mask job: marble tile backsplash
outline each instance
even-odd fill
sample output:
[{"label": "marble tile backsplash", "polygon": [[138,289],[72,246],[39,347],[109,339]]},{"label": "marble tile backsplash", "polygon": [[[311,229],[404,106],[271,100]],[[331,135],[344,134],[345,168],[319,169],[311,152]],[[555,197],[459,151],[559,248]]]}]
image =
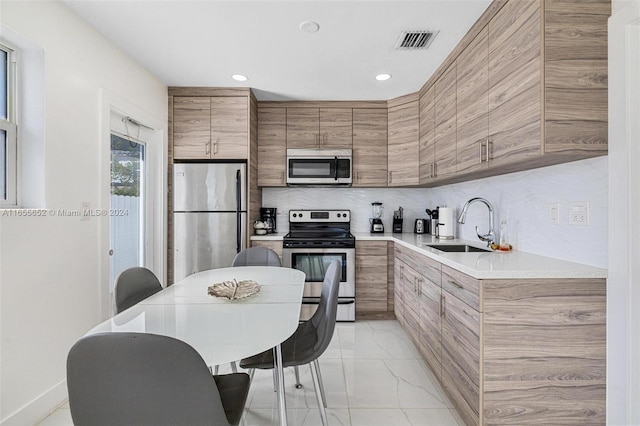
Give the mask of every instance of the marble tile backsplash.
[{"label": "marble tile backsplash", "polygon": [[[518,250],[606,268],[607,264],[608,163],[607,156],[597,158],[433,188],[263,188],[263,207],[278,207],[278,232],[286,232],[288,227],[288,210],[293,209],[350,209],[352,213],[352,232],[368,232],[371,213],[371,203],[377,201],[384,203],[384,218],[385,230],[390,233],[393,213],[401,205],[404,209],[404,232],[413,232],[415,218],[428,218],[425,209],[433,209],[437,206],[452,206],[458,215],[467,200],[474,197],[483,197],[493,204],[495,211],[495,230],[497,239],[501,219],[507,219],[511,244]],[[488,228],[488,214],[485,205],[477,203],[469,207],[466,224],[456,224],[455,237],[476,241],[475,226],[484,234]],[[589,201],[590,215],[588,226],[569,225],[569,203]],[[560,208],[560,224],[550,224],[550,206],[557,203]]]}]

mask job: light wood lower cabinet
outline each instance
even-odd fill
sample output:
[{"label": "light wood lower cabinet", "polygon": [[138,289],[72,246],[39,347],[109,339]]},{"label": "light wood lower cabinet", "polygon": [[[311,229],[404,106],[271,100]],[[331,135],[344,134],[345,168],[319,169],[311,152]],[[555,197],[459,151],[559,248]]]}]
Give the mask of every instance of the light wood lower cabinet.
[{"label": "light wood lower cabinet", "polygon": [[282,263],[283,257],[283,245],[282,240],[253,240],[251,244],[253,248],[254,247],[265,247],[270,249],[277,253]]},{"label": "light wood lower cabinet", "polygon": [[387,241],[356,241],[356,302],[356,315],[378,313],[386,313],[387,309]]},{"label": "light wood lower cabinet", "polygon": [[520,279],[478,280],[410,249],[395,244],[394,305],[396,316],[419,348],[425,360],[436,375],[464,421],[470,425],[483,424],[606,424],[606,281],[602,279]]}]

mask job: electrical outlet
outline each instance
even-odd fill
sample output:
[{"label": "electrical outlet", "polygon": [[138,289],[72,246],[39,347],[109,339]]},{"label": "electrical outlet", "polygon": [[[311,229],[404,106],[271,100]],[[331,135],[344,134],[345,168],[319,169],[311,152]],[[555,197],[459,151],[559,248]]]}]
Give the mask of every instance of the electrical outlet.
[{"label": "electrical outlet", "polygon": [[560,224],[560,205],[556,203],[557,204],[552,204],[550,205],[549,214],[549,219],[551,224],[558,225]]},{"label": "electrical outlet", "polygon": [[572,202],[569,207],[569,224],[579,226],[589,226],[589,202]]}]

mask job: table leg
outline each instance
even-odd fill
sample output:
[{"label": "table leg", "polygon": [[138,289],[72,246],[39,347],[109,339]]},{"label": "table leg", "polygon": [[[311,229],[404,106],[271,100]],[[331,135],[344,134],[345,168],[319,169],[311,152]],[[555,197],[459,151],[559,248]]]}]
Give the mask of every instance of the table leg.
[{"label": "table leg", "polygon": [[280,424],[282,426],[287,426],[286,400],[285,396],[284,381],[283,364],[282,357],[281,346],[282,345],[278,344],[275,349],[276,354],[275,363],[277,373],[278,397],[279,410]]}]

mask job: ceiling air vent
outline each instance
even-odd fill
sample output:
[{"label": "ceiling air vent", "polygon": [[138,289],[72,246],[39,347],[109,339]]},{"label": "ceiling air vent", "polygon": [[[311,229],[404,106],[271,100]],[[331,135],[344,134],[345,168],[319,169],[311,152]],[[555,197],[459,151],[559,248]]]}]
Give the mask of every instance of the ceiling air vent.
[{"label": "ceiling air vent", "polygon": [[425,30],[413,30],[409,31],[404,31],[400,36],[396,45],[396,50],[423,50],[428,48],[437,34],[437,31]]}]

